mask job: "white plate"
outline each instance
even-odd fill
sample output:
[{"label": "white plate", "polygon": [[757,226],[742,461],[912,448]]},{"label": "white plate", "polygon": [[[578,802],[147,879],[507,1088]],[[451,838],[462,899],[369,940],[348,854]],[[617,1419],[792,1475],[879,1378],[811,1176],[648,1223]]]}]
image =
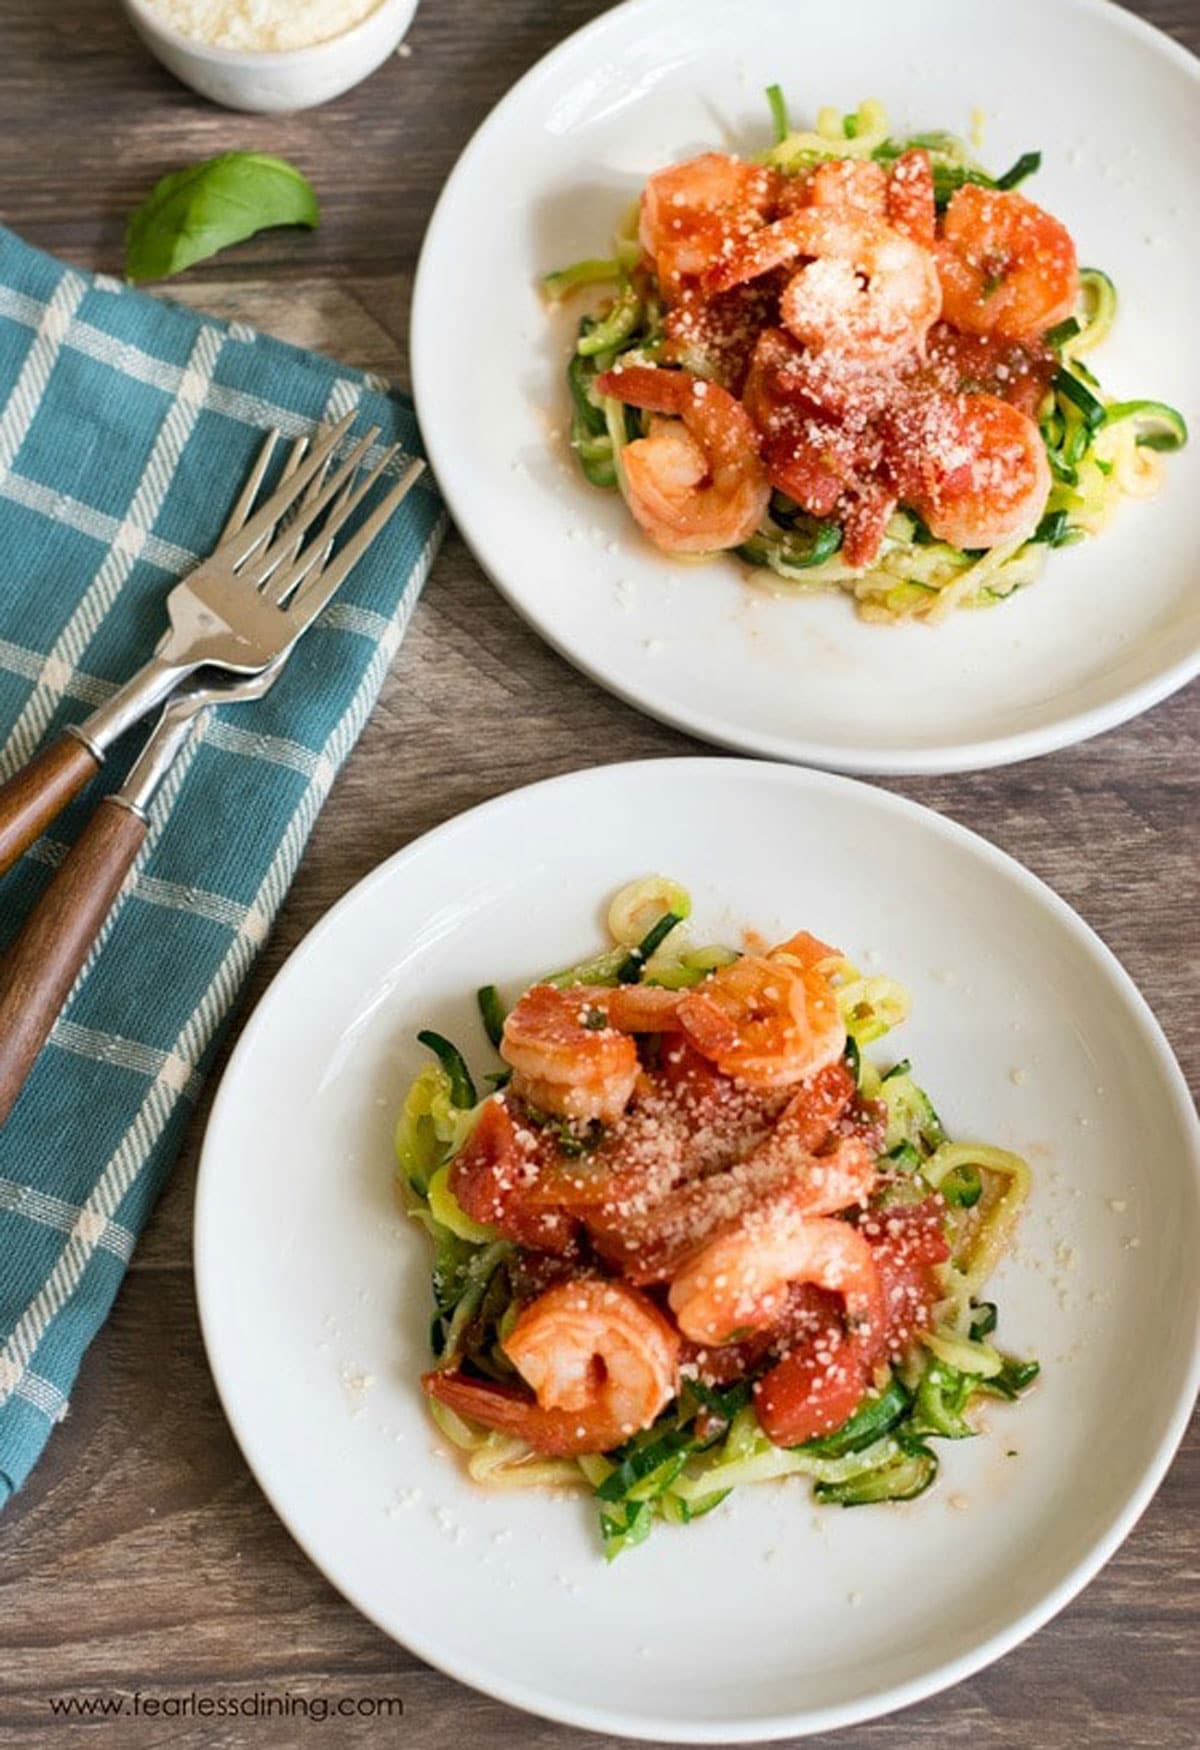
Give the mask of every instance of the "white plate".
[{"label": "white plate", "polygon": [[941,626],[878,627],[858,621],[845,595],[779,600],[747,586],[735,560],[685,567],[645,544],[617,496],[588,487],[568,454],[564,375],[577,309],[550,318],[536,288],[541,272],[608,249],[614,226],[651,170],[710,145],[758,148],[768,143],[764,85],[781,80],[796,113],[882,97],[899,132],[941,127],[967,131],[975,105],[987,111],[985,160],[1000,170],[1026,148],[1042,147],[1046,159],[1029,192],[1069,223],[1084,260],[1115,275],[1123,310],[1111,340],[1093,360],[1112,394],[1170,399],[1200,425],[1200,351],[1192,343],[1200,254],[1194,190],[1200,182],[1200,62],[1135,18],[1098,0],[1011,0],[981,7],[956,0],[873,0],[805,7],[786,0],[630,0],[569,39],[521,80],[478,131],[447,185],[425,238],[413,304],[413,371],[423,436],[460,530],[505,595],[547,640],[594,679],[651,714],[727,746],[846,771],[899,773],[975,769],[1047,752],[1124,721],[1183,685],[1200,667],[1200,611],[1193,523],[1200,486],[1200,439],[1168,462],[1168,487],[1155,503],[1127,502],[1102,538],[1051,555],[1044,579],[994,611],[958,614]]},{"label": "white plate", "polygon": [[[414,844],[361,883],[305,941],[259,1006],[228,1069],[206,1137],[196,1211],[196,1276],[207,1351],[235,1434],[269,1499],[311,1558],[359,1609],[426,1660],[505,1701],[594,1730],[697,1743],[761,1739],[838,1726],[915,1701],[995,1659],[1059,1609],[1117,1547],[1159,1482],[1183,1427],[1196,1382],[1200,1143],[1183,1082],[1158,1027],[1115,959],[1058,898],[1008,858],[941,817],[868,787],[786,767],[701,759],[604,768],[535,786],[476,809]],[[438,1448],[415,1382],[428,1357],[429,1259],[422,1235],[400,1218],[392,1196],[394,1115],[423,1054],[413,1037],[426,1024],[462,1041],[481,1069],[489,1062],[471,994],[484,981],[512,988],[598,944],[602,902],[626,879],[653,869],[675,873],[695,894],[698,936],[730,937],[747,921],[777,935],[803,925],[904,979],[916,1012],[895,1046],[912,1057],[949,1126],[1025,1152],[1037,1182],[1018,1251],[997,1282],[1003,1344],[1041,1357],[1045,1380],[1025,1402],[995,1411],[985,1438],[945,1445],[938,1489],[909,1507],[858,1512],[814,1508],[804,1485],[751,1488],[692,1528],[658,1527],[647,1544],[606,1568],[585,1499],[483,1493]]]}]

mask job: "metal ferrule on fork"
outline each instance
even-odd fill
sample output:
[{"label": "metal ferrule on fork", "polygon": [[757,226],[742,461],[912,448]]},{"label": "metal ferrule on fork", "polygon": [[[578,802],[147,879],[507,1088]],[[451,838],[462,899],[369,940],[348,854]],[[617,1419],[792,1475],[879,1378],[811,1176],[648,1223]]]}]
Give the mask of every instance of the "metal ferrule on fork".
[{"label": "metal ferrule on fork", "polygon": [[103,763],[110,747],[174,691],[196,666],[169,662],[156,655],[128,682],[83,722],[66,726],[66,730],[86,747],[98,763]]},{"label": "metal ferrule on fork", "polygon": [[50,742],[0,788],[0,877],[97,773],[113,743],[202,669],[231,677],[238,683],[267,673],[309,627],[384,526],[425,465],[413,460],[336,552],[337,536],[401,454],[398,445],[372,454],[379,431],[374,427],[339,454],[356,415],[352,412],[317,436],[295,440],[273,488],[262,505],[257,504],[279,436],[269,433],[214,551],[173,588],[166,602],[170,626],[150,660],[97,711]]},{"label": "metal ferrule on fork", "polygon": [[171,628],[143,669],[85,722],[46,746],[0,790],[0,876],[95,774],[113,740],[157,705],[164,708],[123,787],[100,804],[5,956],[0,975],[0,1127],[5,1121],[143,844],[153,798],[200,718],[213,706],[259,699],[272,687],[302,632],[311,625],[387,522],[424,467],[412,461],[338,550],[335,538],[400,451],[393,446],[360,478],[378,431],[369,432],[335,465],[336,448],[354,418],[351,414],[309,448],[304,439],[293,445],[275,489],[261,509],[253,509],[277,438],[269,436],[213,554],[175,588],[167,602]]}]

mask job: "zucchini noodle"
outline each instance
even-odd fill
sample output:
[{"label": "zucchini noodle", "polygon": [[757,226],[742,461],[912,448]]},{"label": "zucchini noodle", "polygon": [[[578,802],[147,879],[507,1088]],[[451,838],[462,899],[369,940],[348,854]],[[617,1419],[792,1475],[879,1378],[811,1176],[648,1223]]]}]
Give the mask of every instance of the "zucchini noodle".
[{"label": "zucchini noodle", "polygon": [[834,969],[832,975],[842,1016],[848,1032],[859,1047],[872,1043],[908,1018],[912,1000],[905,986],[888,977],[863,975],[849,961],[841,960]]},{"label": "zucchini noodle", "polygon": [[884,105],[876,100],[865,100],[851,116],[845,116],[833,106],[822,107],[818,112],[814,131],[791,131],[758,160],[793,174],[814,163],[837,158],[870,159],[887,143],[889,129],[888,116]]},{"label": "zucchini noodle", "polygon": [[944,1143],[923,1167],[924,1176],[934,1189],[940,1189],[947,1177],[964,1166],[978,1169],[983,1182],[983,1196],[974,1210],[967,1212],[953,1265],[949,1267],[958,1318],[965,1316],[964,1309],[987,1282],[1011,1242],[1022,1207],[1029,1198],[1033,1179],[1025,1159],[1006,1150],[978,1144]]},{"label": "zucchini noodle", "polygon": [[490,1488],[505,1489],[540,1487],[588,1487],[588,1480],[578,1461],[547,1459],[533,1453],[526,1443],[514,1437],[482,1430],[466,1421],[446,1405],[430,1398],[428,1405],[431,1418],[441,1433],[459,1450],[466,1454],[466,1468],[473,1481]]},{"label": "zucchini noodle", "polygon": [[[427,1401],[432,1420],[476,1483],[491,1489],[588,1489],[597,1500],[604,1551],[610,1560],[643,1540],[657,1519],[681,1526],[718,1508],[732,1489],[794,1476],[806,1477],[818,1502],[848,1506],[913,1499],[933,1483],[939,1466],[930,1440],[967,1437],[976,1432],[965,1413],[976,1397],[1016,1398],[1037,1375],[1037,1362],[1015,1360],[992,1343],[997,1310],[979,1296],[1007,1249],[1032,1182],[1023,1158],[995,1145],[952,1142],[906,1059],[881,1066],[863,1050],[906,1020],[912,1003],[905,987],[887,976],[865,974],[847,957],[832,951],[815,963],[834,989],[848,1035],[846,1058],[862,1099],[880,1118],[877,1189],[860,1220],[886,1231],[891,1217],[914,1205],[942,1226],[951,1256],[930,1270],[932,1317],[893,1365],[877,1365],[868,1393],[841,1426],[792,1448],[773,1444],[756,1415],[752,1372],[729,1387],[709,1387],[683,1369],[678,1395],[654,1423],[613,1452],[561,1458],[541,1455],[515,1434],[483,1428],[432,1396]],[[462,1210],[450,1184],[450,1167],[484,1110],[475,1088],[504,1080],[504,1072],[475,1078],[456,1047],[435,1033],[420,1035],[434,1055],[408,1089],[395,1134],[399,1187],[407,1211],[428,1233],[433,1246],[433,1367],[512,1388],[522,1385],[503,1347],[529,1289],[521,1287],[522,1248]],[[687,935],[690,894],[671,878],[656,874],[626,884],[606,908],[610,945],[553,978],[559,984],[617,984],[632,981],[686,989],[739,957],[724,944],[692,944]],[[498,990],[489,984],[480,990],[481,1037],[496,1045],[506,1012]],[[789,955],[802,967],[804,950],[794,946]]]},{"label": "zucchini noodle", "polygon": [[[1080,271],[1078,310],[1044,337],[1057,356],[1058,370],[1037,414],[1054,481],[1043,516],[1034,534],[976,553],[934,539],[910,510],[898,509],[888,524],[882,546],[870,565],[854,569],[841,557],[842,529],[835,520],[816,519],[777,489],[759,528],[735,553],[745,564],[747,581],[777,597],[839,590],[851,597],[863,620],[888,624],[915,619],[935,625],[956,610],[992,607],[1040,578],[1050,551],[1102,533],[1123,498],[1152,498],[1165,477],[1160,455],[1187,443],[1187,426],[1178,411],[1155,401],[1114,402],[1106,397],[1082,360],[1104,341],[1117,317],[1117,291],[1111,279],[1097,268]],[[582,287],[612,287],[599,309],[582,316],[568,374],[572,398],[571,444],[585,477],[596,487],[628,494],[621,458],[625,446],[650,431],[649,418],[592,388],[596,377],[614,366],[661,362],[664,310],[652,270],[639,249],[637,205],[623,219],[610,257],[582,261],[544,277],[545,294],[556,304]],[[767,94],[776,140],[755,161],[794,176],[831,160],[846,159],[889,165],[914,147],[928,153],[939,210],[967,182],[998,190],[1014,189],[1040,166],[1040,153],[1025,153],[1003,176],[992,177],[966,140],[941,130],[894,139],[884,104],[869,98],[848,114],[823,106],[812,129],[791,129],[781,89],[772,85]],[[689,354],[688,369],[712,376],[716,366]],[[716,555],[675,555],[682,562]]]},{"label": "zucchini noodle", "polygon": [[661,876],[652,876],[628,884],[619,891],[610,904],[607,915],[608,930],[617,944],[634,948],[664,913],[672,913],[683,920],[689,915],[691,907],[690,895],[677,882]]}]

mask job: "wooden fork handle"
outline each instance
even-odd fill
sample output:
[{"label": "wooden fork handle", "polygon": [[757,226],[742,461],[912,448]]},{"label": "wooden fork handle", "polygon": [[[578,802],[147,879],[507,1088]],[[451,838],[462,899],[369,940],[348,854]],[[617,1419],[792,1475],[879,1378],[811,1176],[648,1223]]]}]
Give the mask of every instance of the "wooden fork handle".
[{"label": "wooden fork handle", "polygon": [[130,808],[110,798],[102,802],[0,964],[0,1127],[4,1123],[50,1032],[147,832],[145,820]]},{"label": "wooden fork handle", "polygon": [[0,875],[4,874],[100,769],[100,761],[78,736],[65,732],[36,755],[0,789]]}]

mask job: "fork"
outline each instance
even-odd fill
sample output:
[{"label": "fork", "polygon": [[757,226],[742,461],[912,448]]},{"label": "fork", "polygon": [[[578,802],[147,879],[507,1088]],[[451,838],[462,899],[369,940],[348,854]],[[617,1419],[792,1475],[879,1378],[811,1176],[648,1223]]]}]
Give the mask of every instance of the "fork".
[{"label": "fork", "polygon": [[371,427],[336,468],[330,465],[356,414],[352,412],[326,431],[307,453],[296,453],[285,478],[257,511],[251,511],[269,467],[276,433],[264,445],[217,547],[166,597],[169,627],[150,660],[87,720],[69,727],[0,788],[0,876],[8,869],[98,771],[111,744],[203,665],[241,676],[259,674],[292,646],[323,608],[422,471],[424,463],[412,462],[332,564],[324,564],[331,542],[401,450],[393,445],[361,480],[358,474],[380,431]]},{"label": "fork", "polygon": [[[145,840],[150,804],[198,722],[213,706],[262,699],[282,672],[295,644],[294,637],[261,671],[191,676],[172,693],[123,786],[101,803],[0,964],[0,1124],[2,1128]],[[329,521],[312,547],[306,585],[328,600],[420,473],[418,463],[383,501],[335,560]],[[271,433],[226,526],[222,543],[253,527],[249,514],[277,439]],[[299,512],[312,505],[323,494],[329,457],[300,490]],[[297,479],[307,441],[302,438],[294,445],[283,470],[281,485]],[[292,564],[304,537],[291,525],[279,563]]]}]

